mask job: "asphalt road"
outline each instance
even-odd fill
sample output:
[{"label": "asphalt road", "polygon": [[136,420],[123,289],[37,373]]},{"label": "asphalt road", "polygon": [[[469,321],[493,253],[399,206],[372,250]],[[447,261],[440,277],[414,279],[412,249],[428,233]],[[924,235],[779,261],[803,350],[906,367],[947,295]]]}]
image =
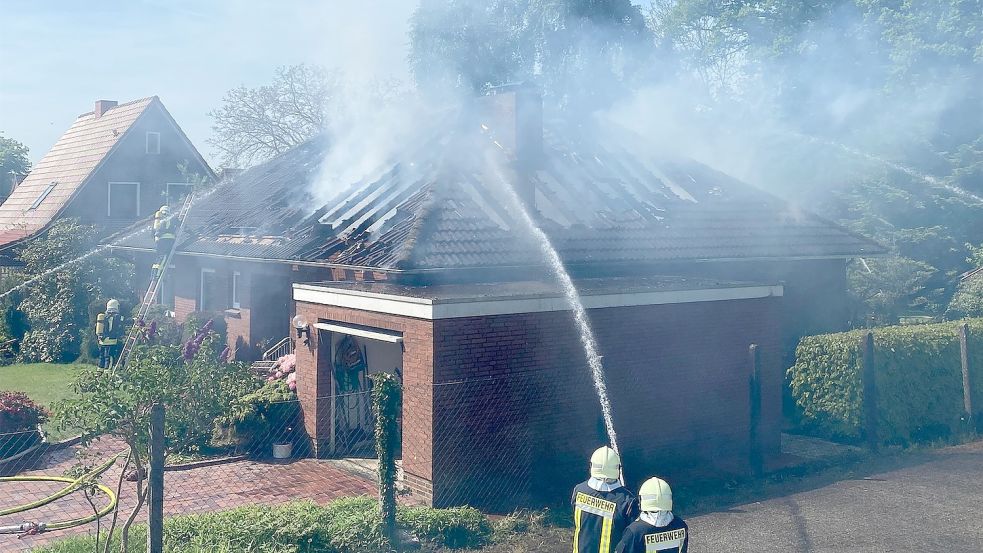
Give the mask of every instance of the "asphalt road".
[{"label": "asphalt road", "polygon": [[983,552],[983,441],[971,444],[911,455],[901,467],[862,474],[802,492],[739,506],[689,519],[691,534],[690,553],[783,552]]}]

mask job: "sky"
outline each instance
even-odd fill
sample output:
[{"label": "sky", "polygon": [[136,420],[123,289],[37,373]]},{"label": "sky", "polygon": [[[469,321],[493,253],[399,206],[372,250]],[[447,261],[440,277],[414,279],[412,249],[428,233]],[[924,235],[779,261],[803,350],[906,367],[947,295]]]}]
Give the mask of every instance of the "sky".
[{"label": "sky", "polygon": [[219,106],[226,91],[240,85],[255,86],[269,82],[276,66],[306,63],[341,69],[351,79],[395,78],[407,80],[408,19],[417,5],[417,0],[117,0],[4,0],[0,31],[0,132],[29,146],[31,161],[38,161],[80,114],[92,110],[95,99],[125,101],[157,95],[206,159],[216,161],[208,142],[211,122],[207,112]]}]

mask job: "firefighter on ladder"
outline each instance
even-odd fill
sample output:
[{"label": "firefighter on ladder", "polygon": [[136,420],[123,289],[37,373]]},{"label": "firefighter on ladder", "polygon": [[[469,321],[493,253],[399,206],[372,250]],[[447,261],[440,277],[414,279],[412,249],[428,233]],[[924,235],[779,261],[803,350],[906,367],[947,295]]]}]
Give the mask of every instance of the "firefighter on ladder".
[{"label": "firefighter on ladder", "polygon": [[637,514],[638,507],[635,495],[622,485],[620,480],[621,464],[620,456],[612,448],[604,446],[596,450],[590,458],[590,478],[574,488],[571,501],[574,509],[574,534],[573,553],[611,553],[627,525]]},{"label": "firefighter on ladder", "polygon": [[111,299],[107,302],[106,311],[97,315],[95,331],[97,338],[100,352],[99,363],[100,368],[109,368],[119,355],[124,329],[123,318],[119,312],[119,300]]},{"label": "firefighter on ladder", "polygon": [[616,553],[646,553],[657,552],[688,553],[688,526],[682,519],[673,515],[672,510],[673,505],[671,487],[661,478],[650,478],[640,487],[639,496],[642,513],[638,519],[629,525],[616,548]]},{"label": "firefighter on ladder", "polygon": [[162,266],[171,250],[175,240],[173,217],[169,216],[169,207],[165,204],[155,213],[153,225],[157,262],[153,265],[153,269],[152,273],[154,278],[165,269]]}]

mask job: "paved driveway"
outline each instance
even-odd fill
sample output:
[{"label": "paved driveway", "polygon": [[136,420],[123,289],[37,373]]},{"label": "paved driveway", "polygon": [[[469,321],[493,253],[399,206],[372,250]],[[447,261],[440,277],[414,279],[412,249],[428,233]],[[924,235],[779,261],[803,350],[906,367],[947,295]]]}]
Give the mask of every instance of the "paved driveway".
[{"label": "paved driveway", "polygon": [[734,508],[689,519],[692,536],[691,552],[723,553],[728,552],[909,552],[918,551],[983,553],[983,441],[972,444],[912,455],[905,460],[904,466],[836,482],[815,489]]}]

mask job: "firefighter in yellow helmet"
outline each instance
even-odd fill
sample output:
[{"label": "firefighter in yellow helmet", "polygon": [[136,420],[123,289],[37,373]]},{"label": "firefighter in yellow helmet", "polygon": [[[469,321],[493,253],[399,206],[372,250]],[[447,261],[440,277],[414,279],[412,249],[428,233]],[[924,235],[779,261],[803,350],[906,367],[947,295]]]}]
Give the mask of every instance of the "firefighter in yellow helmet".
[{"label": "firefighter in yellow helmet", "polygon": [[165,204],[155,213],[153,225],[157,261],[153,266],[153,273],[155,277],[161,269],[162,263],[166,262],[166,258],[173,246],[175,240],[174,225],[173,217],[171,217],[169,207]]},{"label": "firefighter in yellow helmet", "polygon": [[637,515],[638,507],[635,495],[622,485],[620,480],[621,470],[621,459],[617,452],[611,448],[605,446],[596,450],[590,458],[590,478],[574,488],[571,501],[574,511],[574,520],[575,526],[573,548],[573,553],[610,553],[630,521]]},{"label": "firefighter in yellow helmet", "polygon": [[97,315],[95,331],[99,346],[100,356],[98,365],[102,368],[109,368],[118,357],[122,344],[124,329],[123,318],[119,311],[119,301],[111,298],[107,303],[105,312]]},{"label": "firefighter in yellow helmet", "polygon": [[659,552],[686,553],[688,549],[688,527],[684,520],[672,513],[673,502],[671,489],[667,482],[659,478],[651,478],[641,485],[639,492],[641,511],[639,518],[628,526],[616,548],[616,553],[648,553]]}]

